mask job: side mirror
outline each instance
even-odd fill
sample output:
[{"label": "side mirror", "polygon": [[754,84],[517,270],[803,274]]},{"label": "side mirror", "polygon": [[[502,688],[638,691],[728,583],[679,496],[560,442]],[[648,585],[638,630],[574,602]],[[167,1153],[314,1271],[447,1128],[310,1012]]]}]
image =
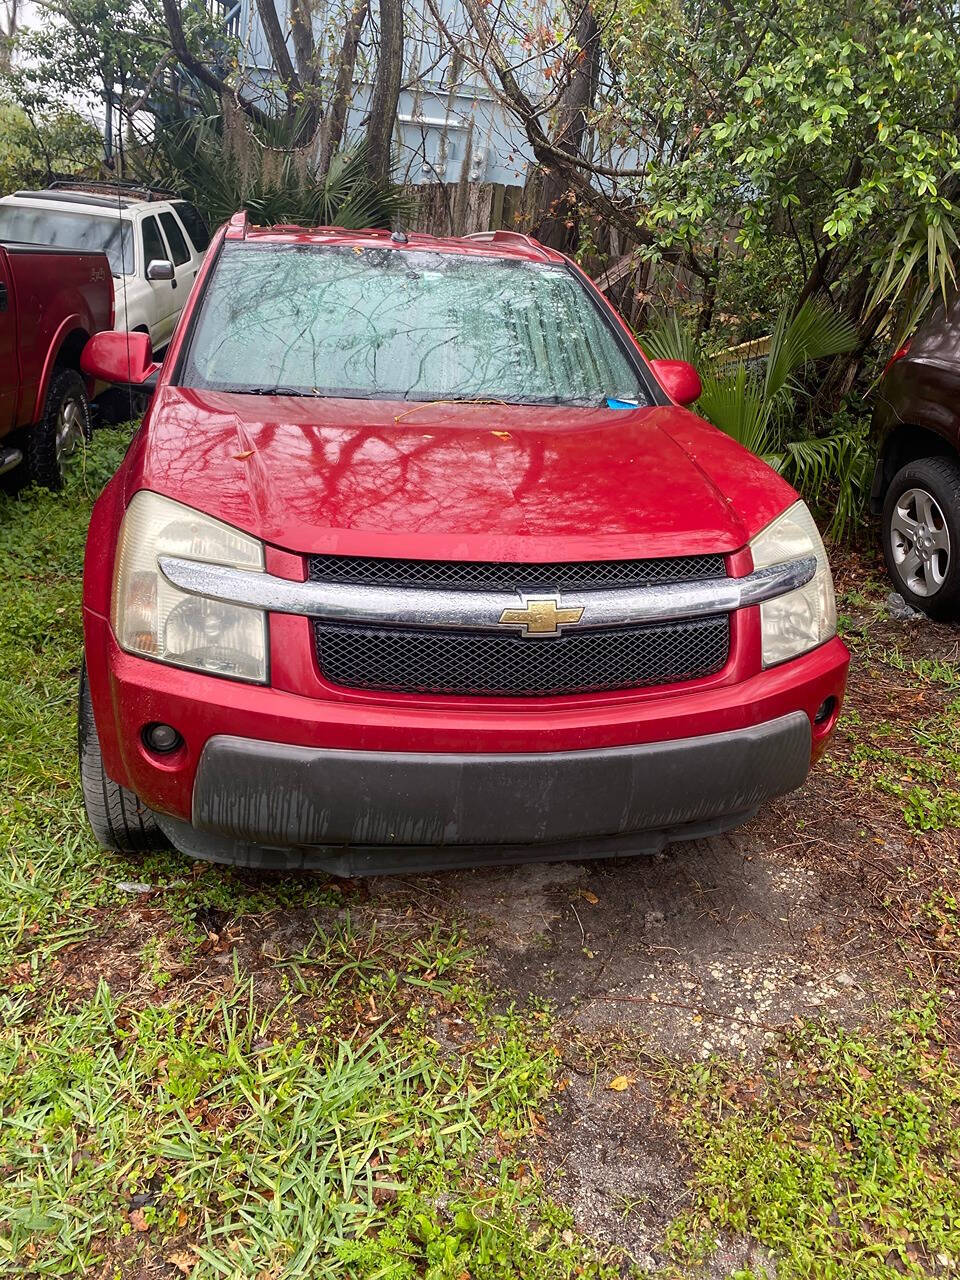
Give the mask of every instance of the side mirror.
[{"label": "side mirror", "polygon": [[89,339],[82,351],[80,362],[82,372],[89,377],[116,385],[144,386],[159,370],[160,364],[154,361],[151,340],[148,334],[140,332],[114,331],[102,331]]},{"label": "side mirror", "polygon": [[650,362],[650,366],[662,387],[674,402],[681,405],[689,405],[698,399],[702,392],[702,384],[699,375],[693,365],[681,360],[655,359]]},{"label": "side mirror", "polygon": [[148,281],[172,281],[175,275],[173,263],[169,260],[161,259],[154,259],[149,262],[146,272],[146,277]]}]

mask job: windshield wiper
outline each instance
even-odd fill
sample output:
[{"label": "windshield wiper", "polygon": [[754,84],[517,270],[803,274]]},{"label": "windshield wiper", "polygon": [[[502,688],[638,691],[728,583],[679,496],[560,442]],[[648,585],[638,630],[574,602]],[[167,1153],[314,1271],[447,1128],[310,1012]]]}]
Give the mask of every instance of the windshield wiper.
[{"label": "windshield wiper", "polygon": [[320,392],[279,385],[272,386],[234,387],[229,389],[230,393],[264,396],[317,397]]}]

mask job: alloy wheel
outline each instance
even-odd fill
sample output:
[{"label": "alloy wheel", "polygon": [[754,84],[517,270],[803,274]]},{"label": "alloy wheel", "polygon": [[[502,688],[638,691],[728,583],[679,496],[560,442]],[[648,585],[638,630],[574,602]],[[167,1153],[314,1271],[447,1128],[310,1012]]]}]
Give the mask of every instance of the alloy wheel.
[{"label": "alloy wheel", "polygon": [[84,416],[83,407],[79,400],[69,397],[62,402],[57,418],[55,442],[57,465],[62,465],[63,460],[74,452],[82,437]]},{"label": "alloy wheel", "polygon": [[931,597],[942,587],[950,566],[951,550],[949,533],[943,513],[935,498],[925,489],[913,487],[904,491],[897,500],[890,518],[890,545],[897,570],[906,587],[918,597]]}]

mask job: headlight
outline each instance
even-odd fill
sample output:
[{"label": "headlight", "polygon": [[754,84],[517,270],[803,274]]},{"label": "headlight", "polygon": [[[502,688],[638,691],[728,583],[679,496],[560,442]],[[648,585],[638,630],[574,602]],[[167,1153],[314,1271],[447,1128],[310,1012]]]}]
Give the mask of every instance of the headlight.
[{"label": "headlight", "polygon": [[758,569],[814,555],[817,561],[817,570],[812,580],[804,586],[761,604],[762,640],[762,660],[765,668],[803,653],[831,638],[836,632],[836,607],[833,580],[823,543],[813,518],[803,501],[798,501],[757,535],[751,543],[754,565]]},{"label": "headlight", "polygon": [[119,645],[128,652],[199,671],[264,683],[267,675],[267,628],[265,612],[188,593],[172,585],[158,568],[158,557],[165,555],[260,572],[265,569],[261,542],[200,512],[144,489],[134,495],[123,518],[116,557],[112,597],[111,622]]}]

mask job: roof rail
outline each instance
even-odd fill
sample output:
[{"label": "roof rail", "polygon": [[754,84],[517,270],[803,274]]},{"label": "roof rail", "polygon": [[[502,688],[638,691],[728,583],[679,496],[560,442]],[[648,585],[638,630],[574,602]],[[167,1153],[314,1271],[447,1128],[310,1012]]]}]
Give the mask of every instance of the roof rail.
[{"label": "roof rail", "polygon": [[496,229],[498,230],[468,233],[460,238],[467,240],[473,240],[491,243],[513,244],[533,251],[546,260],[553,261],[553,253],[534,238],[526,234],[506,229]]},{"label": "roof rail", "polygon": [[47,190],[61,190],[66,191],[77,190],[112,195],[126,195],[147,200],[177,198],[175,193],[167,189],[145,185],[131,180],[65,179],[56,179],[48,185]]}]

